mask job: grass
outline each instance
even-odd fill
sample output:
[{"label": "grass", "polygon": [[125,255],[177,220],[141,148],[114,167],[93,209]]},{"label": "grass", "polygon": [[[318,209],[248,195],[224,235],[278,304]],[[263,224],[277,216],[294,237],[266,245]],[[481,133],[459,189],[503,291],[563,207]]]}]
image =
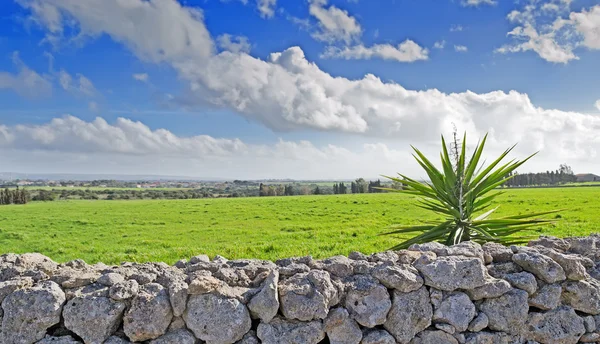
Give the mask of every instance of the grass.
[{"label": "grass", "polygon": [[[21,206],[0,206],[0,253],[40,252],[60,262],[81,258],[90,263],[101,261],[111,264],[123,261],[163,261],[168,263],[202,253],[212,256],[219,254],[231,259],[238,258],[275,259],[290,256],[311,255],[318,258],[357,251],[368,253],[385,250],[399,242],[399,238],[379,236],[389,225],[397,223],[412,225],[436,216],[416,207],[412,196],[400,194],[364,194],[349,195],[181,200],[102,201],[74,201],[36,202]],[[553,189],[526,189],[510,190],[497,201],[502,204],[496,216],[564,208],[569,208],[555,215],[557,222],[533,234],[545,234],[559,236],[577,236],[600,231],[600,190],[595,188],[557,188]]]}]

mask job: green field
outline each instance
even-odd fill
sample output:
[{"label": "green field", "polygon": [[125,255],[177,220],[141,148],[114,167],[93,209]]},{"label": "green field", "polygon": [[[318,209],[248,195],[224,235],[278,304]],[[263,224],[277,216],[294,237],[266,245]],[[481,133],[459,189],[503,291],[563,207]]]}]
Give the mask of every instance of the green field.
[{"label": "green field", "polygon": [[[36,202],[21,206],[0,206],[0,253],[13,252],[40,252],[60,262],[82,257],[87,262],[118,263],[122,261],[161,261],[172,263],[179,259],[199,254],[222,255],[228,258],[252,258],[275,259],[288,256],[311,255],[318,258],[339,254],[346,254],[354,250],[370,253],[383,250],[398,242],[398,238],[378,235],[393,223],[414,224],[433,218],[427,212],[416,207],[414,197],[400,194],[364,194],[350,195],[181,200],[102,201],[74,201]],[[556,215],[557,222],[535,233],[562,236],[584,235],[600,231],[600,188],[557,188],[553,189],[527,189],[511,190],[499,198],[501,205],[497,215],[568,208]]]}]

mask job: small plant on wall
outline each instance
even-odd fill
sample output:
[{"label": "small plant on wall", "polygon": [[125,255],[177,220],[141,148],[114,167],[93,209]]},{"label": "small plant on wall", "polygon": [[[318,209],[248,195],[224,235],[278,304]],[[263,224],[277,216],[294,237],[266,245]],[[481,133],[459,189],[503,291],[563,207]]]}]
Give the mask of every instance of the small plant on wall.
[{"label": "small plant on wall", "polygon": [[463,241],[475,241],[481,243],[491,241],[507,245],[525,242],[530,238],[518,233],[552,221],[538,218],[559,210],[503,217],[492,219],[490,217],[498,207],[490,209],[493,200],[504,192],[496,190],[511,178],[512,173],[535,155],[535,153],[523,160],[513,160],[503,162],[515,146],[506,150],[495,160],[487,166],[480,162],[486,141],[487,135],[476,146],[469,160],[466,155],[466,134],[460,144],[455,132],[452,146],[448,147],[442,135],[441,171],[421,151],[414,147],[414,157],[427,174],[429,181],[418,181],[401,174],[397,178],[384,176],[404,186],[402,190],[392,189],[384,189],[391,192],[400,192],[419,196],[418,206],[444,216],[443,220],[433,221],[417,226],[395,226],[393,231],[385,234],[421,233],[393,247],[393,249],[407,248],[412,244],[436,241],[449,245],[457,244]]}]

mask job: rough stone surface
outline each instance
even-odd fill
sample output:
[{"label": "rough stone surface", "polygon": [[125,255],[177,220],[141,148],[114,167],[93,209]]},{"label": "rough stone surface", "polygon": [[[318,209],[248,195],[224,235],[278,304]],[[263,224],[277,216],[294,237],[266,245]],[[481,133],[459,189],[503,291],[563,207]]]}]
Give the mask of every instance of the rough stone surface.
[{"label": "rough stone surface", "polygon": [[553,283],[562,281],[566,279],[565,273],[562,267],[556,262],[550,258],[537,252],[529,251],[525,251],[513,255],[511,259],[525,270],[532,273],[537,277],[547,283]]},{"label": "rough stone surface", "polygon": [[116,331],[120,324],[126,307],[124,303],[115,301],[105,297],[95,297],[86,296],[74,298],[67,302],[63,309],[63,315],[65,327],[73,332],[83,339],[85,343],[96,344],[101,344],[111,336]]},{"label": "rough stone surface", "polygon": [[383,327],[394,336],[399,343],[408,343],[418,333],[430,326],[433,312],[429,297],[429,294],[425,286],[415,291],[408,293],[402,293],[394,290],[392,306]]},{"label": "rough stone surface", "polygon": [[410,343],[419,344],[458,344],[459,342],[451,335],[445,332],[441,331],[423,331]]},{"label": "rough stone surface", "polygon": [[579,339],[585,332],[584,320],[576,314],[572,307],[562,306],[545,313],[531,313],[527,321],[527,331],[525,336],[529,339],[544,343],[569,344],[573,344],[577,343]]},{"label": "rough stone surface", "polygon": [[192,333],[187,330],[183,329],[178,329],[180,330],[171,331],[160,337],[149,342],[149,344],[196,344],[196,339]]},{"label": "rough stone surface", "polygon": [[512,289],[510,284],[504,280],[498,279],[487,279],[484,285],[470,290],[466,290],[470,298],[474,300],[480,300],[486,298],[496,298],[504,294]]},{"label": "rough stone surface", "polygon": [[257,335],[263,344],[298,344],[302,343],[311,344],[316,344],[320,342],[325,338],[322,321],[318,320],[307,322],[301,322],[294,320],[286,320],[279,318],[275,318],[269,323],[259,323],[257,331]]},{"label": "rough stone surface", "polygon": [[204,341],[209,344],[229,344],[239,340],[251,329],[251,320],[249,312],[245,305],[235,299],[229,299],[221,296],[210,294],[200,295],[191,296],[188,302],[187,308],[183,316],[188,328],[194,333],[196,337]]},{"label": "rough stone surface", "polygon": [[387,316],[392,304],[388,290],[384,286],[380,284],[372,277],[360,275],[356,277],[349,286],[349,290],[346,296],[345,307],[349,312],[351,317],[356,320],[359,324],[368,328],[372,328],[376,326],[385,323]]},{"label": "rough stone surface", "polygon": [[139,289],[139,285],[137,281],[133,280],[129,280],[127,281],[119,282],[111,286],[109,290],[109,294],[111,298],[117,301],[121,301],[130,299],[134,297],[138,294]]},{"label": "rough stone surface", "polygon": [[59,285],[50,281],[46,281],[38,284],[32,287],[18,290],[5,297],[2,303],[3,314],[2,327],[2,331],[0,335],[1,343],[8,344],[32,343],[42,339],[46,336],[46,330],[50,327],[60,322],[60,318],[62,307],[66,299],[64,292],[60,289]]},{"label": "rough stone surface", "polygon": [[47,335],[41,340],[35,343],[38,344],[80,344],[80,342],[76,340],[71,336],[67,335],[68,336],[64,336],[56,337]]},{"label": "rough stone surface", "polygon": [[467,329],[471,332],[478,332],[488,327],[489,321],[488,317],[485,313],[481,312],[472,320]]},{"label": "rough stone surface", "polygon": [[461,332],[466,331],[469,324],[476,314],[476,309],[474,304],[465,293],[460,292],[456,292],[451,294],[440,303],[433,315],[433,321],[452,325],[457,330]]},{"label": "rough stone surface", "polygon": [[486,314],[489,320],[489,328],[496,331],[500,331],[512,334],[517,334],[521,333],[523,325],[527,319],[529,307],[528,302],[528,294],[524,290],[514,289],[496,299],[486,299],[480,306],[481,311]]},{"label": "rough stone surface", "polygon": [[329,274],[325,271],[313,270],[307,273],[297,274],[283,281],[279,286],[279,294],[281,306],[281,310],[284,316],[289,319],[295,319],[303,321],[309,321],[315,319],[324,319],[327,315],[330,307],[334,306],[338,299],[337,290],[332,283]]},{"label": "rough stone surface", "polygon": [[330,311],[328,316],[324,321],[324,329],[331,344],[359,344],[362,338],[362,331],[356,321],[350,318],[347,310],[343,308],[337,308]]},{"label": "rough stone surface", "polygon": [[531,295],[536,292],[538,287],[536,279],[534,275],[530,273],[526,272],[518,272],[520,273],[505,274],[502,278],[509,282],[512,287],[521,289],[527,291]]},{"label": "rough stone surface", "polygon": [[442,290],[451,291],[458,289],[473,289],[481,286],[485,284],[487,272],[481,260],[476,258],[470,258],[455,256],[447,256],[431,261],[428,259],[420,259],[415,262],[415,266],[421,273],[424,277],[426,285]]},{"label": "rough stone surface", "polygon": [[529,305],[543,310],[548,310],[556,308],[559,304],[561,299],[562,289],[560,285],[556,284],[547,284],[542,287],[534,294],[529,298]]},{"label": "rough stone surface", "polygon": [[124,317],[123,323],[124,327],[124,331],[128,338],[134,341],[143,341],[157,338],[165,333],[173,317],[172,309],[169,300],[169,296],[167,290],[159,284],[150,283],[141,287],[137,296],[131,301],[131,305]]},{"label": "rough stone surface", "polygon": [[181,316],[185,310],[188,296],[188,285],[184,281],[176,280],[168,285],[169,298],[173,311],[173,316]]},{"label": "rough stone surface", "polygon": [[276,315],[280,306],[277,286],[279,279],[279,274],[277,270],[272,270],[263,283],[262,289],[258,294],[254,296],[248,304],[251,316],[262,320],[262,321],[267,323],[273,319]]},{"label": "rough stone surface", "polygon": [[569,305],[578,311],[584,312],[593,315],[600,314],[600,282],[592,279],[582,281],[568,281],[562,284],[562,297],[563,303]]},{"label": "rough stone surface", "polygon": [[384,330],[371,330],[365,332],[362,339],[361,344],[394,344],[397,342],[392,335],[388,332]]},{"label": "rough stone surface", "polygon": [[416,270],[407,268],[403,266],[385,264],[373,269],[372,275],[379,280],[382,284],[388,288],[397,290],[403,292],[410,292],[419,289],[423,284],[423,279]]}]

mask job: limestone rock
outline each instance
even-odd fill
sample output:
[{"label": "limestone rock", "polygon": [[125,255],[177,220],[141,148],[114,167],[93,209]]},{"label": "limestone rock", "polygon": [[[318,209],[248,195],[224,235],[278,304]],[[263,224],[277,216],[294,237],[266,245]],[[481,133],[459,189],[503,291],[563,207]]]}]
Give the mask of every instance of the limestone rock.
[{"label": "limestone rock", "polygon": [[422,331],[410,344],[458,344],[459,342],[451,335],[445,332],[441,331]]},{"label": "limestone rock", "polygon": [[379,280],[382,284],[388,288],[397,290],[403,292],[410,292],[419,289],[424,284],[423,278],[416,273],[416,271],[410,271],[414,268],[407,266],[391,265],[385,264],[372,269],[372,275]]},{"label": "limestone rock", "polygon": [[109,290],[109,296],[114,300],[119,301],[128,300],[138,295],[139,289],[139,285],[137,281],[133,280],[128,280],[126,281],[117,283],[111,286]]},{"label": "limestone rock", "polygon": [[528,301],[528,294],[524,290],[514,289],[496,299],[485,299],[480,306],[480,310],[485,313],[489,320],[489,328],[496,331],[501,331],[513,334],[519,334],[522,330],[523,325],[527,318],[529,308]]},{"label": "limestone rock", "polygon": [[535,293],[537,289],[537,282],[534,275],[530,273],[526,272],[521,272],[517,273],[507,274],[502,277],[509,282],[511,286],[527,291],[530,296]]},{"label": "limestone rock", "polygon": [[228,344],[233,343],[241,339],[251,328],[251,320],[249,312],[245,305],[235,299],[226,298],[218,295],[208,294],[190,296],[188,303],[187,308],[183,315],[188,328],[194,333],[196,337],[204,341],[208,344]]},{"label": "limestone rock", "polygon": [[117,336],[112,336],[108,338],[108,340],[103,344],[131,344],[131,342]]},{"label": "limestone rock", "polygon": [[562,281],[566,279],[565,272],[561,266],[549,257],[533,251],[525,251],[513,255],[512,260],[525,270],[532,273],[546,283],[554,283]]},{"label": "limestone rock", "polygon": [[149,344],[196,344],[196,339],[190,331],[183,329],[179,330],[171,331],[167,333],[156,339],[152,340]]},{"label": "limestone rock", "polygon": [[37,253],[26,253],[17,256],[14,262],[15,266],[22,268],[25,270],[38,270],[42,271],[47,274],[52,274],[58,269],[58,264],[49,258],[41,254]]},{"label": "limestone rock", "polygon": [[98,279],[97,282],[101,284],[109,287],[115,284],[122,282],[126,281],[125,280],[123,276],[117,273],[111,273],[113,272],[101,275]]},{"label": "limestone rock", "polygon": [[280,306],[277,286],[279,279],[279,274],[277,270],[272,270],[264,282],[261,291],[251,299],[248,304],[248,308],[252,317],[259,319],[266,323],[272,320],[276,315]]},{"label": "limestone rock", "polygon": [[547,284],[540,288],[537,292],[530,296],[529,301],[529,305],[543,310],[548,310],[556,308],[559,304],[561,299],[562,289],[560,285],[556,284]]},{"label": "limestone rock", "polygon": [[256,332],[252,330],[245,334],[243,338],[235,343],[236,344],[261,344],[260,341],[256,335]]},{"label": "limestone rock", "polygon": [[500,296],[504,294],[512,289],[510,284],[504,280],[500,279],[493,279],[487,278],[485,284],[479,287],[470,290],[466,290],[466,292],[472,300],[480,300],[486,298],[495,298]]},{"label": "limestone rock", "polygon": [[58,337],[46,335],[43,339],[35,343],[38,344],[80,344],[80,342],[76,340],[71,336],[62,336]]},{"label": "limestone rock", "polygon": [[32,287],[18,290],[5,297],[2,303],[3,314],[0,338],[0,342],[4,344],[9,344],[32,343],[45,337],[46,331],[49,327],[59,323],[62,307],[66,299],[65,294],[55,282],[49,281],[44,281]]},{"label": "limestone rock", "polygon": [[523,270],[521,267],[513,262],[505,262],[503,263],[494,263],[487,266],[488,273],[495,278],[503,278],[507,274],[522,272]]},{"label": "limestone rock", "polygon": [[298,344],[302,343],[311,344],[316,344],[320,342],[325,338],[325,334],[322,323],[318,320],[307,322],[302,322],[294,320],[285,320],[281,318],[275,318],[269,323],[261,323],[258,325],[257,334],[263,344]]},{"label": "limestone rock", "polygon": [[64,326],[72,331],[84,340],[85,344],[101,344],[111,336],[118,328],[122,318],[126,305],[121,302],[117,302],[105,297],[76,297],[67,302],[63,309]]},{"label": "limestone rock", "polygon": [[393,336],[384,330],[376,329],[378,330],[370,330],[364,333],[362,338],[361,344],[396,344],[396,341]]},{"label": "limestone rock", "polygon": [[327,271],[313,270],[307,273],[297,274],[279,283],[279,294],[281,306],[281,310],[284,316],[289,319],[295,319],[303,321],[309,321],[315,319],[322,319],[326,318],[330,307],[334,306],[338,301],[338,295],[337,290],[332,283]]},{"label": "limestone rock", "polygon": [[330,258],[328,258],[322,261],[323,269],[327,271],[332,275],[337,276],[341,278],[347,277],[353,274],[353,267],[352,263],[353,263],[350,259],[345,256],[338,255]]},{"label": "limestone rock", "polygon": [[528,244],[529,247],[541,246],[553,249],[564,252],[570,249],[570,243],[565,240],[558,238],[550,236],[540,236],[538,239],[530,241]]},{"label": "limestone rock", "polygon": [[324,329],[329,339],[330,343],[335,344],[359,344],[362,338],[362,332],[356,321],[350,318],[347,310],[343,308],[337,308],[330,311],[328,316],[324,321]]},{"label": "limestone rock", "polygon": [[534,340],[542,343],[565,344],[573,344],[577,343],[579,339],[585,332],[584,320],[576,314],[572,307],[562,306],[545,313],[531,313],[527,321],[527,329],[526,338]]},{"label": "limestone rock", "polygon": [[169,298],[173,311],[173,315],[177,317],[181,316],[185,310],[188,296],[188,285],[183,281],[179,280],[175,280],[168,285]]},{"label": "limestone rock", "polygon": [[585,329],[586,329],[586,332],[594,332],[596,329],[596,324],[595,320],[593,316],[587,316],[583,317]]},{"label": "limestone rock", "polygon": [[595,332],[593,333],[587,333],[581,336],[579,340],[579,342],[584,343],[595,343],[600,341],[600,334]]},{"label": "limestone rock", "polygon": [[449,334],[455,334],[457,331],[457,329],[452,325],[445,323],[435,323],[434,326],[437,329],[445,332]]},{"label": "limestone rock", "polygon": [[600,314],[600,283],[599,281],[592,279],[581,281],[568,281],[562,284],[562,299],[564,304],[569,305],[578,311],[593,315]]},{"label": "limestone rock", "polygon": [[199,295],[209,293],[214,291],[220,288],[224,284],[221,281],[211,276],[199,276],[190,282],[188,289],[188,294],[193,295]]},{"label": "limestone rock", "polygon": [[559,253],[554,250],[550,249],[545,249],[541,252],[549,257],[559,264],[563,269],[567,278],[571,280],[583,280],[589,277],[584,266],[583,267],[582,261],[583,257],[572,255]]},{"label": "limestone rock", "polygon": [[458,289],[473,289],[484,285],[486,280],[487,272],[481,260],[476,258],[470,258],[455,256],[448,256],[446,257],[439,257],[433,261],[426,260],[421,258],[415,262],[415,266],[421,273],[424,277],[426,285],[445,291],[452,291]]},{"label": "limestone rock", "polygon": [[509,248],[503,245],[497,243],[491,242],[486,242],[482,247],[483,251],[491,256],[493,260],[493,263],[500,263],[511,262],[513,253]]},{"label": "limestone rock", "polygon": [[407,343],[419,332],[430,326],[433,312],[429,297],[429,293],[424,286],[419,289],[409,293],[402,293],[394,290],[392,307],[384,324],[384,328],[394,336],[399,343]]},{"label": "limestone rock", "polygon": [[460,292],[456,292],[451,294],[442,301],[440,305],[435,311],[433,315],[433,321],[449,324],[455,327],[460,332],[466,331],[471,321],[475,316],[476,312],[475,306],[466,294]]},{"label": "limestone rock", "polygon": [[190,258],[189,263],[190,264],[195,264],[203,262],[204,263],[209,263],[210,261],[209,257],[206,255],[202,254]]},{"label": "limestone rock", "polygon": [[349,290],[346,296],[345,307],[349,312],[352,319],[356,320],[360,324],[368,328],[372,328],[378,325],[382,325],[385,321],[392,304],[388,290],[374,279],[371,276],[357,275],[349,286]]},{"label": "limestone rock", "polygon": [[159,284],[150,283],[141,287],[139,293],[131,302],[131,306],[124,316],[123,325],[124,332],[131,341],[142,341],[154,339],[159,337],[165,333],[173,317],[172,309],[170,304],[167,290]]},{"label": "limestone rock", "polygon": [[482,330],[487,327],[488,327],[489,321],[489,320],[486,314],[482,312],[480,312],[470,323],[468,327],[468,330],[472,332],[478,332]]},{"label": "limestone rock", "polygon": [[[524,340],[519,340],[505,333],[499,332],[479,332],[466,335],[466,340],[465,344],[509,344],[524,343]],[[538,344],[533,342],[529,342],[526,344]]]}]

